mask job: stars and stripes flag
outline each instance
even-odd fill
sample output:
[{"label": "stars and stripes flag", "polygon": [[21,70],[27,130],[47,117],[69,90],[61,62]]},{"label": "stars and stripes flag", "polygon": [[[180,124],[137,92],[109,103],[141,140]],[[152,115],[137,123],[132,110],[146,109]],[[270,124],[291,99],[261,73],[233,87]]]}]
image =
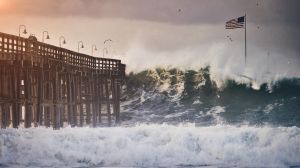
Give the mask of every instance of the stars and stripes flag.
[{"label": "stars and stripes flag", "polygon": [[228,29],[244,28],[245,22],[245,16],[241,16],[243,17],[239,17],[235,19],[232,19],[226,22],[225,28]]},{"label": "stars and stripes flag", "polygon": [[232,19],[226,22],[225,28],[228,29],[244,28],[245,32],[245,66],[247,63],[247,43],[246,36],[247,38],[246,27],[246,13],[245,15],[234,19]]}]

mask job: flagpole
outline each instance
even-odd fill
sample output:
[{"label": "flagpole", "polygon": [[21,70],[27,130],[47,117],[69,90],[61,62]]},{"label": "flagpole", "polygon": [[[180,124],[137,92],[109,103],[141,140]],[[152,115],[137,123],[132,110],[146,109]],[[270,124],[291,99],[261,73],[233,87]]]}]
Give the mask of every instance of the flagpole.
[{"label": "flagpole", "polygon": [[246,12],[245,15],[245,65],[246,67],[247,57],[247,51],[246,38]]}]

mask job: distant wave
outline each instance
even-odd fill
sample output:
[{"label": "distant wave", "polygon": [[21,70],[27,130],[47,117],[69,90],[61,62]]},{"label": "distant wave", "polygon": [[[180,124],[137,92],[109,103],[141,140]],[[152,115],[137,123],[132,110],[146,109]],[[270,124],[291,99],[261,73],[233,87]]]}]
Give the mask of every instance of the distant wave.
[{"label": "distant wave", "polygon": [[276,128],[272,127],[230,126],[219,125],[206,127],[196,127],[192,124],[172,126],[163,124],[161,125],[152,124],[150,125],[139,125],[132,127],[92,128],[65,128],[58,131],[44,128],[12,129],[0,130],[0,166],[29,167],[100,167],[104,166],[115,167],[194,167],[205,166],[228,167],[290,167],[300,165],[300,129],[296,127],[280,127]]}]

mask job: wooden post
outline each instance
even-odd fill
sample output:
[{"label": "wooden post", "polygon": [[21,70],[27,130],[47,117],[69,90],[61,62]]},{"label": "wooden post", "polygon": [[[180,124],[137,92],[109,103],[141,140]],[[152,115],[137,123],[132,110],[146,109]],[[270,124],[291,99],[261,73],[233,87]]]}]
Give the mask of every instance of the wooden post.
[{"label": "wooden post", "polygon": [[86,95],[86,123],[89,124],[90,124],[91,120],[91,104],[92,106],[92,116],[93,126],[94,124],[94,119],[96,116],[94,114],[95,112],[93,100],[93,95],[95,94],[94,91],[94,85],[93,80],[94,82],[93,76],[88,75],[87,85],[85,93]]},{"label": "wooden post", "polygon": [[66,77],[66,85],[67,101],[67,116],[68,124],[71,125],[72,125],[72,119],[71,114],[72,116],[71,103],[71,85],[70,76],[69,72],[67,72]]},{"label": "wooden post", "polygon": [[51,98],[51,85],[50,80],[51,80],[50,76],[50,72],[48,71],[46,71],[45,76],[46,80],[45,78],[45,90],[44,94],[45,93],[44,97],[47,101],[47,104],[45,104],[44,109],[44,124],[46,127],[50,127],[51,112],[50,107],[51,107],[49,103],[49,101]]},{"label": "wooden post", "polygon": [[109,86],[108,88],[109,83],[108,79],[105,79],[105,90],[106,98],[107,110],[108,124],[110,127],[111,123],[111,115],[110,102],[109,95],[110,97],[109,90]]},{"label": "wooden post", "polygon": [[111,85],[112,97],[112,101],[113,113],[116,117],[116,109],[117,111],[116,100],[117,100],[116,97],[117,96],[116,91],[115,79],[113,77],[111,80]]},{"label": "wooden post", "polygon": [[44,124],[46,127],[50,127],[50,115],[51,113],[50,108],[51,107],[48,106],[44,107],[44,116],[45,120],[44,118]]},{"label": "wooden post", "polygon": [[[3,117],[3,105],[1,101],[0,103],[0,128],[3,128],[3,119],[2,121]],[[1,86],[1,80],[0,82],[0,86]],[[1,94],[1,89],[0,92]],[[1,76],[1,72],[0,74]],[[0,79],[1,79],[1,78],[0,77]],[[1,88],[2,87],[0,87],[0,88]]]},{"label": "wooden post", "polygon": [[97,89],[97,76],[95,75],[92,76],[92,80],[91,84],[92,82],[91,89],[92,89],[91,91],[92,97],[91,95],[92,99],[92,119],[93,127],[95,127],[97,123],[97,114],[99,110],[98,107],[97,103],[98,105],[97,98],[98,94]]},{"label": "wooden post", "polygon": [[24,81],[25,103],[25,119],[24,124],[25,128],[27,128],[31,126],[32,118],[32,113],[31,96],[31,75],[29,67],[24,70]]},{"label": "wooden post", "polygon": [[8,122],[9,118],[7,117],[9,117],[8,112],[9,114],[9,108],[8,104],[3,104],[2,107],[2,128],[6,128],[8,126]]},{"label": "wooden post", "polygon": [[[5,117],[4,110],[4,103],[5,105],[4,100],[5,102],[4,97],[4,83],[5,81],[4,76],[5,78],[4,69],[5,68],[4,65],[1,64],[1,61],[0,64],[0,126],[1,128],[5,128],[4,123],[4,115]],[[3,100],[2,98],[3,96]]]},{"label": "wooden post", "polygon": [[38,85],[37,88],[37,108],[36,106],[37,114],[37,118],[39,125],[42,125],[43,119],[43,105],[42,107],[43,99],[43,95],[44,79],[43,70],[42,67],[38,73],[37,84]]},{"label": "wooden post", "polygon": [[81,73],[80,72],[79,77],[77,90],[79,101],[78,99],[79,103],[79,117],[80,125],[82,128],[83,124],[83,106],[82,93],[83,81],[82,83],[83,74]]},{"label": "wooden post", "polygon": [[117,80],[116,87],[116,95],[117,93],[116,98],[116,115],[115,113],[116,117],[116,123],[119,124],[120,122],[120,101],[121,87],[119,80]]},{"label": "wooden post", "polygon": [[5,110],[5,103],[1,104],[1,110],[0,108],[1,112],[1,128],[5,128],[4,129],[6,128],[5,120],[6,122],[6,117],[5,113],[6,115]]},{"label": "wooden post", "polygon": [[[63,113],[64,115],[63,107],[64,107],[62,94],[63,84],[62,85],[63,77],[61,73],[60,75],[60,69],[58,72],[58,97],[59,105],[58,112],[59,110],[58,119],[58,127],[62,127],[63,123]],[[61,67],[60,68],[61,70]]]},{"label": "wooden post", "polygon": [[10,84],[12,87],[12,96],[13,100],[12,105],[12,122],[13,128],[18,128],[18,106],[17,93],[18,95],[17,90],[17,86],[16,86],[18,82],[16,78],[17,78],[17,73],[16,75],[15,69],[13,66],[11,69],[11,74],[10,72],[11,78],[11,84]]},{"label": "wooden post", "polygon": [[59,102],[58,93],[59,89],[58,82],[59,81],[58,77],[58,73],[59,72],[55,71],[51,73],[53,73],[53,79],[52,77],[53,83],[53,112],[53,119],[52,117],[53,127],[55,129],[59,129],[60,125],[60,112],[58,106],[58,100]]},{"label": "wooden post", "polygon": [[[21,117],[21,112],[22,114],[21,108],[22,104],[21,103],[21,73],[22,73],[20,69],[20,67],[16,67],[16,72],[15,70],[16,74],[15,73],[16,77],[16,102],[15,100],[16,106],[16,117],[17,123],[15,123],[19,126],[20,125]],[[20,61],[18,65],[21,66],[21,62]]]},{"label": "wooden post", "polygon": [[77,80],[76,74],[71,75],[73,76],[71,92],[73,101],[72,102],[72,127],[76,126],[77,124],[77,96],[76,92],[77,86],[77,82],[76,78]]},{"label": "wooden post", "polygon": [[77,107],[76,102],[77,100],[75,91],[76,89],[76,74],[72,74],[71,90],[71,101],[72,99],[71,109],[72,113],[71,114],[72,120],[71,118],[72,124],[71,126],[75,126],[77,122],[76,121],[76,111],[77,113],[76,105]]},{"label": "wooden post", "polygon": [[98,103],[97,101],[99,108],[98,115],[99,123],[103,122],[102,121],[102,117],[101,119],[102,112],[101,114],[102,110],[102,102],[104,98],[103,93],[103,81],[101,77],[102,76],[98,76],[99,80],[99,86],[98,84],[99,89],[98,93],[99,93]]}]

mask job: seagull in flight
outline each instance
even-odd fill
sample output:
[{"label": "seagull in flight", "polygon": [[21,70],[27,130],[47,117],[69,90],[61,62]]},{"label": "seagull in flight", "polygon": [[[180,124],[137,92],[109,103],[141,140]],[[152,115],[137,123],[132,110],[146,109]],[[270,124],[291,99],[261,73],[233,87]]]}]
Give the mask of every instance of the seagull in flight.
[{"label": "seagull in flight", "polygon": [[233,41],[231,37],[227,35],[227,38],[232,42]]},{"label": "seagull in flight", "polygon": [[106,42],[110,42],[108,41],[112,42],[112,40],[111,39],[107,39],[104,41],[104,45]]}]

